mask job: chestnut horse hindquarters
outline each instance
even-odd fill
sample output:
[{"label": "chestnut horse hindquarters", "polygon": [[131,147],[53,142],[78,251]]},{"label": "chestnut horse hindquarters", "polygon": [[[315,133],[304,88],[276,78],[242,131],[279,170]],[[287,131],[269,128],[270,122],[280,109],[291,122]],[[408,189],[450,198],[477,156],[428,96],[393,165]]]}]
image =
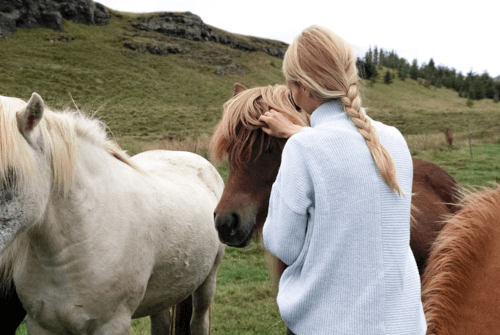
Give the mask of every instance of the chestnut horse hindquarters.
[{"label": "chestnut horse hindquarters", "polygon": [[500,328],[500,289],[500,221],[500,185],[490,189],[486,188],[480,191],[465,195],[458,212],[448,219],[433,245],[426,270],[423,277],[422,290],[422,299],[428,325],[428,334],[445,335],[497,335]]}]

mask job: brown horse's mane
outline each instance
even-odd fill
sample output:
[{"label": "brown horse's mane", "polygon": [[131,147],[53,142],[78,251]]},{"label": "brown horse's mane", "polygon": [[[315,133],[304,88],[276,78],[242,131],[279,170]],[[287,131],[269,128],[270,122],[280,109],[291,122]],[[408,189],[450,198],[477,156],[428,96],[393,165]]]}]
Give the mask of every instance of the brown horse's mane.
[{"label": "brown horse's mane", "polygon": [[258,151],[257,157],[265,150],[279,145],[279,139],[270,136],[263,132],[261,128],[264,124],[258,118],[270,109],[274,109],[286,115],[292,123],[304,126],[309,124],[309,117],[306,113],[297,111],[290,92],[285,85],[276,85],[272,86],[258,87],[245,90],[237,94],[225,103],[223,108],[224,112],[221,120],[217,125],[213,134],[210,146],[210,155],[212,160],[220,161],[223,157],[227,156],[230,162],[238,166],[242,166],[252,156],[252,152],[256,143]]},{"label": "brown horse's mane", "polygon": [[423,276],[422,291],[422,299],[429,329],[431,333],[442,334],[453,334],[459,313],[459,306],[465,300],[464,293],[472,284],[476,275],[477,269],[481,268],[485,261],[485,257],[488,253],[490,248],[497,240],[500,227],[494,227],[500,217],[500,184],[492,188],[486,188],[478,192],[466,194],[460,203],[461,208],[454,216],[450,217],[434,243],[431,252],[428,265]]}]

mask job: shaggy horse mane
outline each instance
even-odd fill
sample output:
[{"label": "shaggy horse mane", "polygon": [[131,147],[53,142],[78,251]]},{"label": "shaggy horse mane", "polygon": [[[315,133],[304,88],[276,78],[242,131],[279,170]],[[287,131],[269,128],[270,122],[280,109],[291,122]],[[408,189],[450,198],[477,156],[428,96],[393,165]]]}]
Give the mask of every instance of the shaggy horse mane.
[{"label": "shaggy horse mane", "polygon": [[493,243],[497,243],[500,227],[494,227],[500,216],[500,184],[492,188],[485,188],[477,192],[465,194],[460,204],[460,210],[453,216],[449,218],[443,229],[433,244],[428,265],[425,271],[422,286],[422,298],[429,331],[440,335],[453,334],[456,318],[461,316],[458,312],[460,304],[464,301],[464,293],[473,281],[477,270],[484,265],[485,257]]},{"label": "shaggy horse mane", "polygon": [[[112,140],[108,138],[105,124],[80,112],[54,112],[45,106],[43,116],[37,127],[41,133],[43,140],[42,150],[51,167],[52,173],[52,182],[51,187],[66,196],[71,187],[78,157],[80,140],[84,138],[101,146],[111,155],[141,173],[145,173],[131,161],[129,156]],[[26,102],[20,99],[0,96],[0,186],[10,191],[23,194],[29,190],[29,184],[36,172],[35,159],[32,149],[19,130],[17,120],[17,113],[26,107]],[[9,291],[13,275],[13,270],[20,266],[29,247],[29,228],[17,233],[16,237],[0,252],[0,277],[4,282],[2,295]]]},{"label": "shaggy horse mane", "polygon": [[309,115],[303,112],[298,112],[292,98],[291,93],[284,84],[272,86],[258,87],[244,90],[226,102],[223,107],[223,115],[221,120],[217,125],[213,134],[210,146],[210,155],[212,160],[220,161],[223,157],[227,156],[230,162],[237,166],[241,166],[250,159],[255,144],[258,143],[258,151],[257,158],[265,150],[279,145],[280,139],[275,138],[268,135],[260,128],[264,124],[257,119],[270,109],[274,109],[286,115],[291,122],[303,126],[309,125]]},{"label": "shaggy horse mane", "polygon": [[[65,193],[70,189],[76,166],[80,140],[82,138],[98,143],[111,155],[137,170],[142,172],[130,159],[128,155],[120,148],[116,142],[108,138],[105,124],[97,119],[89,117],[79,111],[75,112],[66,111],[62,112],[54,112],[45,106],[43,117],[38,126],[43,138],[43,150],[51,165],[53,186]],[[20,99],[0,96],[0,184],[14,188],[14,191],[21,192],[26,191],[26,187],[35,172],[35,164],[33,154],[29,144],[22,136],[18,129],[17,120],[17,112],[25,108],[26,102]],[[16,182],[12,182],[13,178]]]}]

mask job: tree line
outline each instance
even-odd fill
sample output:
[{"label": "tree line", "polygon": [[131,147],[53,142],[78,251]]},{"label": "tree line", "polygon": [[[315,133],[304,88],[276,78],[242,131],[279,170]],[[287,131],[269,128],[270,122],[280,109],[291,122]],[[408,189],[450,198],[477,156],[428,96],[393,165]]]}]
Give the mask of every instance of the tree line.
[{"label": "tree line", "polygon": [[[480,75],[472,72],[472,70],[466,75],[444,66],[436,66],[432,57],[428,63],[424,63],[419,67],[416,59],[413,60],[411,64],[405,59],[397,55],[394,51],[388,52],[375,46],[373,51],[371,47],[366,53],[363,59],[357,58],[357,64],[359,75],[362,79],[375,80],[378,76],[378,68],[381,66],[398,71],[399,78],[404,81],[407,77],[418,81],[418,78],[422,78],[427,85],[432,85],[436,87],[444,87],[455,90],[459,96],[472,100],[478,100],[487,98],[499,103],[500,91],[500,81],[496,81],[486,72]],[[392,81],[392,75],[386,71],[384,78],[384,82],[388,84]]]}]

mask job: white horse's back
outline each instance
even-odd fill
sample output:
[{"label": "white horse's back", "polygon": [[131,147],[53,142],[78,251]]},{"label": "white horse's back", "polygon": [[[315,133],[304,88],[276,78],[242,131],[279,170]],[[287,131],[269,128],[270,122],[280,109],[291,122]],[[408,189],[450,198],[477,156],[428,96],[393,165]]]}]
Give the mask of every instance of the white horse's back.
[{"label": "white horse's back", "polygon": [[155,150],[151,150],[136,155],[132,157],[132,161],[153,176],[164,177],[174,182],[182,180],[192,180],[192,176],[196,175],[200,183],[219,200],[223,191],[224,185],[223,181],[219,174],[213,165],[204,158],[194,153],[181,151]]},{"label": "white horse's back", "polygon": [[[151,314],[152,311],[162,310],[171,305],[173,299],[178,299],[179,293],[186,296],[202,283],[212,269],[214,264],[219,262],[224,252],[224,246],[219,243],[213,220],[213,212],[223,191],[224,185],[222,178],[212,164],[202,157],[193,153],[177,151],[155,150],[141,153],[133,157],[132,161],[146,172],[149,184],[143,185],[149,188],[155,202],[154,206],[159,208],[163,207],[167,212],[165,223],[156,223],[151,227],[153,244],[157,247],[157,258],[167,260],[167,262],[158,262],[153,269],[143,301],[133,317],[140,317]],[[167,292],[162,288],[166,285],[172,288]],[[209,255],[213,255],[212,262],[208,261]],[[193,278],[187,281],[181,278]]]}]

